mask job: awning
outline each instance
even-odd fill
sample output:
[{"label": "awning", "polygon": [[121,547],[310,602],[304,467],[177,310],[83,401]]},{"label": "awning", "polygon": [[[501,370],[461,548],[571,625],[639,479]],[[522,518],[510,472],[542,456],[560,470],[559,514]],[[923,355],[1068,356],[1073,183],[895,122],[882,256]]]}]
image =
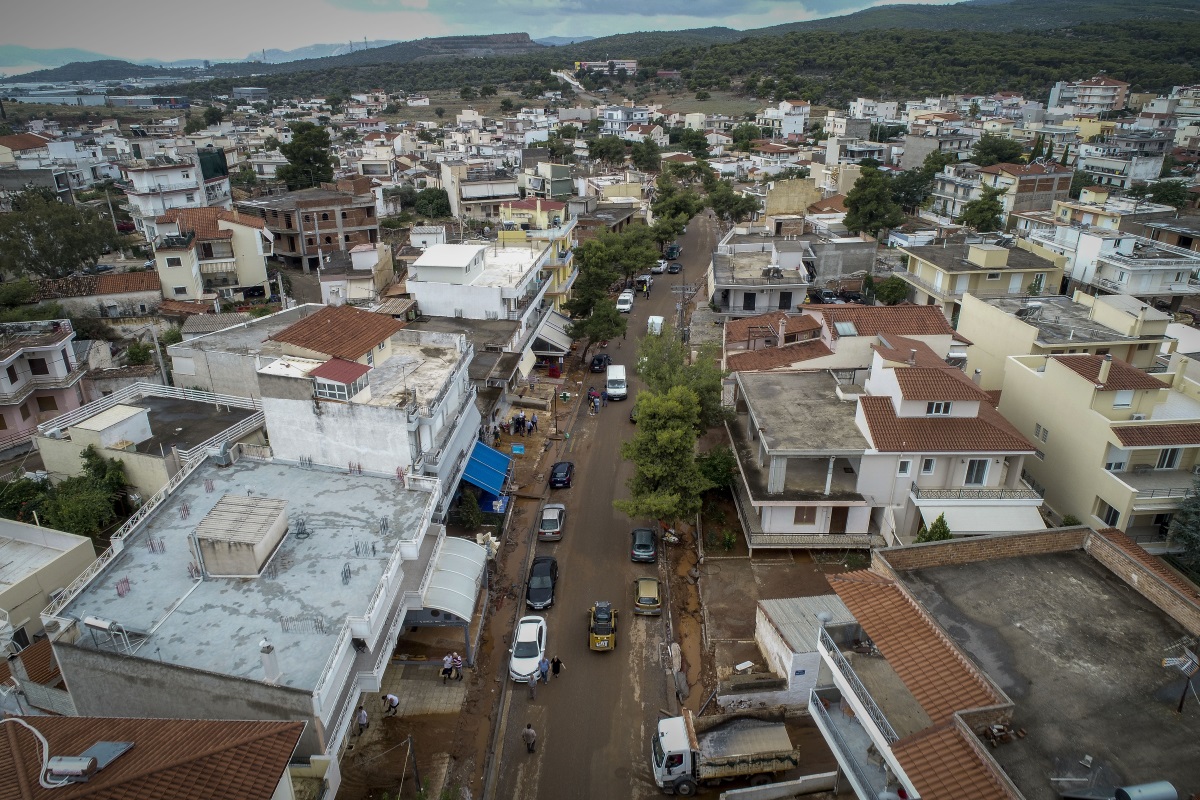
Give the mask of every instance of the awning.
[{"label": "awning", "polygon": [[504,484],[511,468],[512,458],[478,440],[474,445],[462,477],[466,481],[498,499],[501,496]]},{"label": "awning", "polygon": [[920,508],[921,515],[927,526],[931,526],[939,515],[944,514],[947,525],[953,534],[976,534],[1018,532],[1046,529],[1037,507],[1026,505],[1024,506],[956,506],[952,507],[924,506]]},{"label": "awning", "polygon": [[422,601],[423,608],[434,609],[468,620],[472,618],[487,560],[487,552],[485,548],[468,540],[455,537],[445,537],[435,558],[434,569]]},{"label": "awning", "polygon": [[571,337],[566,333],[571,322],[569,318],[557,312],[549,312],[536,332],[531,349],[536,355],[565,357],[570,351],[572,342]]}]

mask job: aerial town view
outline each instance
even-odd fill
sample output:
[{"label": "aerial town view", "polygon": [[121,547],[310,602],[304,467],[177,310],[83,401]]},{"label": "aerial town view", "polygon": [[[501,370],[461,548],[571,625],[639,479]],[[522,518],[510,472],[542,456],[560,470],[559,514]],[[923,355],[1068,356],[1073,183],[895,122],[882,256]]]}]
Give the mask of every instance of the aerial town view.
[{"label": "aerial town view", "polygon": [[1200,800],[1200,5],[1194,0],[540,0],[204,0],[40,1],[0,9],[0,799],[13,800],[645,800],[668,795],[748,800]]}]

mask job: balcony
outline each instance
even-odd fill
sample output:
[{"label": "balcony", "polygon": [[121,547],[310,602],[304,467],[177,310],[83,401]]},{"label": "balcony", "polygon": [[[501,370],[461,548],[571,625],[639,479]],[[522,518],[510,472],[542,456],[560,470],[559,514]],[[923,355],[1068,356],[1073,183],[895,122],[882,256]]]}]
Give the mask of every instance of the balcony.
[{"label": "balcony", "polygon": [[132,186],[126,191],[130,194],[139,195],[150,195],[162,192],[197,191],[199,187],[197,183],[173,182],[168,183],[160,183],[153,186],[144,187]]},{"label": "balcony", "polygon": [[815,689],[811,690],[808,708],[810,713],[858,797],[883,797],[889,781],[889,771],[880,763],[872,763],[868,760],[873,744],[870,737],[854,716],[847,715],[841,692],[833,687]]},{"label": "balcony", "polygon": [[911,492],[915,501],[928,500],[934,501],[963,500],[993,501],[998,500],[1027,500],[1040,502],[1043,495],[1031,488],[1015,489],[1000,487],[976,487],[940,488],[920,487],[914,481],[911,486]]},{"label": "balcony", "polygon": [[1128,471],[1109,473],[1133,494],[1133,511],[1168,511],[1177,509],[1182,501],[1194,493],[1193,478],[1193,471],[1180,469],[1154,469],[1149,465],[1139,465]]}]

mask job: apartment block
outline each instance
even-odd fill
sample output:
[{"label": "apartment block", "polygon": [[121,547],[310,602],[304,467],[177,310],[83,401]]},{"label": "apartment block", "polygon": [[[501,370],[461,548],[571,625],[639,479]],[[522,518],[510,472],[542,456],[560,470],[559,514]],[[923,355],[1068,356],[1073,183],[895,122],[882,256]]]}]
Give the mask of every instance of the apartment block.
[{"label": "apartment block", "polygon": [[1051,88],[1048,109],[1064,108],[1086,113],[1096,113],[1118,111],[1125,108],[1130,84],[1104,75],[1098,75],[1090,79],[1074,81],[1059,81]]},{"label": "apartment block", "polygon": [[475,159],[468,160],[454,159],[441,162],[441,182],[448,194],[453,215],[479,219],[492,219],[499,216],[501,207],[504,203],[521,199],[516,174],[511,170],[495,166],[491,160]]},{"label": "apartment block", "polygon": [[263,219],[236,211],[206,208],[202,209],[172,209],[154,220],[154,237],[151,241],[155,263],[165,299],[207,301],[218,297],[232,301],[267,297],[270,292],[265,258],[273,254],[274,241]]},{"label": "apartment block", "polygon": [[4,370],[0,394],[0,451],[25,445],[36,435],[38,425],[83,405],[83,392],[80,384],[88,366],[78,361],[74,351],[75,332],[68,319],[35,322],[7,323],[0,325],[0,369]]},{"label": "apartment block", "polygon": [[1012,213],[1051,210],[1056,202],[1068,200],[1073,170],[1049,161],[1042,160],[1027,164],[1002,163],[979,169],[980,186],[1004,191],[999,197],[1003,210],[1002,217],[1006,222]]},{"label": "apartment block", "polygon": [[379,240],[378,219],[376,215],[376,197],[370,192],[369,179],[360,177],[354,180],[345,180],[307,189],[238,202],[236,208],[240,214],[261,219],[274,241],[273,253],[290,265],[315,269],[324,253],[350,249],[361,244],[376,244]]},{"label": "apartment block", "polygon": [[128,210],[137,228],[150,238],[154,237],[153,220],[168,213],[169,209],[215,207],[227,210],[231,208],[231,193],[224,153],[217,150],[203,159],[199,156],[178,156],[160,155],[121,163]]}]

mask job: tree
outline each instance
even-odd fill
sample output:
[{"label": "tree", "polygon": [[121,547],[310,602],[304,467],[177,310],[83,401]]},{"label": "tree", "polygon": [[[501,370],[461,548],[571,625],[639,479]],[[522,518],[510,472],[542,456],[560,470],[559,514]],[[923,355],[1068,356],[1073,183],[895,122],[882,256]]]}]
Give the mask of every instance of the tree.
[{"label": "tree", "polygon": [[614,502],[614,507],[631,517],[673,521],[693,517],[701,508],[701,494],[711,486],[698,468],[695,452],[701,404],[693,391],[684,386],[673,386],[664,395],[648,390],[639,394],[636,406],[638,429],[633,439],[624,443],[621,448],[622,456],[634,464],[634,474],[627,482],[632,498]]},{"label": "tree", "polygon": [[695,99],[699,101],[703,101],[707,100],[711,98],[711,94],[706,90],[701,90],[696,92]]},{"label": "tree", "polygon": [[933,542],[949,540],[953,538],[952,534],[945,519],[944,513],[941,513],[931,526],[921,531],[916,538],[917,543]]},{"label": "tree", "polygon": [[738,222],[746,219],[762,208],[757,198],[735,192],[730,181],[721,181],[717,187],[708,193],[707,204],[720,219],[727,221]]},{"label": "tree", "polygon": [[892,178],[890,182],[892,198],[896,204],[909,213],[915,213],[933,190],[936,173],[928,171],[924,168],[917,168],[904,171]]},{"label": "tree", "polygon": [[982,196],[965,204],[961,216],[957,221],[961,224],[965,225],[979,233],[992,232],[1000,229],[1002,223],[1003,205],[999,199],[1008,189],[997,189],[993,187],[982,186]]},{"label": "tree", "polygon": [[875,285],[875,296],[877,300],[885,305],[895,305],[907,299],[910,289],[910,285],[900,277],[893,275]]},{"label": "tree", "polygon": [[477,530],[483,524],[483,515],[476,494],[471,490],[464,488],[462,492],[458,508],[460,521],[464,529],[471,531]]},{"label": "tree", "polygon": [[701,473],[714,488],[728,488],[732,485],[738,469],[736,457],[731,449],[725,446],[719,446],[697,457],[697,464]]},{"label": "tree", "polygon": [[511,99],[506,97],[500,101],[500,108],[503,112],[507,113],[512,112],[515,107],[514,103]]},{"label": "tree", "polygon": [[709,148],[707,138],[703,131],[688,128],[684,128],[679,135],[679,143],[692,155],[697,158],[707,158],[709,155]]},{"label": "tree", "polygon": [[496,86],[489,84],[485,84],[480,88],[479,93],[480,97],[489,97],[496,96],[498,92]]},{"label": "tree", "polygon": [[222,109],[215,105],[210,105],[205,110],[203,115],[204,123],[208,126],[215,126],[222,122],[224,115]]},{"label": "tree", "polygon": [[292,139],[290,143],[280,145],[279,150],[289,163],[277,168],[276,177],[285,182],[290,190],[294,190],[312,187],[333,180],[333,162],[330,150],[331,144],[329,134],[325,129],[308,122],[296,122],[291,124]]},{"label": "tree", "polygon": [[869,167],[862,170],[860,176],[846,197],[845,204],[848,210],[844,222],[848,230],[853,233],[864,231],[877,239],[880,229],[897,227],[904,219],[902,210],[892,197],[892,192],[888,176],[876,168]]},{"label": "tree", "polygon": [[150,345],[137,341],[133,341],[128,347],[126,353],[126,359],[128,364],[133,365],[144,365],[150,363],[153,350]]},{"label": "tree", "polygon": [[1077,169],[1073,174],[1069,194],[1072,199],[1079,199],[1082,189],[1095,185],[1095,181],[1090,174]]},{"label": "tree", "polygon": [[413,204],[414,211],[421,216],[435,218],[448,217],[452,215],[452,210],[448,195],[445,189],[426,188],[417,194]]},{"label": "tree", "polygon": [[748,151],[753,141],[763,137],[762,129],[757,125],[751,122],[743,122],[728,131],[733,140],[733,147],[739,150]]},{"label": "tree", "polygon": [[668,335],[664,330],[664,335],[644,337],[639,343],[636,371],[653,393],[666,394],[673,386],[685,386],[694,392],[700,404],[699,424],[708,427],[719,424],[725,416],[721,402],[724,373],[718,366],[718,356],[715,345],[705,345],[700,348],[694,360],[689,364],[690,346],[676,336]]},{"label": "tree", "polygon": [[473,100],[478,96],[474,88],[468,86],[464,86],[459,90],[460,98],[466,101]]},{"label": "tree", "polygon": [[198,132],[204,129],[205,125],[202,118],[189,116],[185,122],[184,129],[184,133],[190,135]]},{"label": "tree", "polygon": [[280,141],[274,136],[267,136],[264,141],[263,148],[265,152],[269,152],[278,150],[280,146]]},{"label": "tree", "polygon": [[1043,136],[1040,134],[1036,137],[1034,145],[1029,156],[1029,161],[1032,162],[1039,158],[1043,157],[1044,153],[1043,148]]},{"label": "tree", "polygon": [[1059,162],[1061,166],[1068,166],[1069,164],[1068,158],[1070,151],[1070,145],[1065,143],[1064,149],[1061,155]]},{"label": "tree", "polygon": [[625,336],[629,319],[618,311],[613,300],[606,296],[595,303],[590,314],[586,317],[572,321],[568,328],[568,335],[574,340],[585,340],[586,344],[580,355],[581,361],[585,360],[592,345],[598,342],[613,340]]},{"label": "tree", "polygon": [[602,136],[588,143],[588,153],[591,160],[609,164],[614,166],[623,164],[626,156],[626,149],[625,142],[616,136]]},{"label": "tree", "polygon": [[1200,479],[1196,479],[1193,484],[1193,490],[1180,504],[1178,509],[1172,516],[1169,529],[1169,542],[1183,548],[1180,558],[1189,566],[1200,567]]},{"label": "tree", "polygon": [[11,275],[27,275],[44,278],[60,278],[93,264],[105,251],[119,246],[119,239],[110,222],[91,209],[61,203],[49,189],[31,188],[11,197],[12,212],[0,214],[0,272]]},{"label": "tree", "polygon": [[443,118],[446,112],[445,108],[439,106],[434,108],[434,112],[435,116],[439,119]]},{"label": "tree", "polygon": [[653,140],[647,139],[634,144],[631,150],[631,160],[635,168],[644,172],[658,171],[661,163],[661,153],[659,147]]},{"label": "tree", "polygon": [[1183,208],[1189,202],[1189,186],[1185,181],[1171,180],[1163,181],[1150,185],[1149,190],[1149,198],[1156,203],[1172,206],[1178,210]]},{"label": "tree", "polygon": [[1020,163],[1023,155],[1023,147],[1019,141],[1003,136],[984,134],[975,144],[972,149],[971,162],[983,167],[989,166],[999,163]]},{"label": "tree", "polygon": [[614,252],[619,246],[616,241],[619,235],[606,231],[596,238],[585,241],[575,248],[574,259],[578,271],[570,298],[565,305],[568,311],[576,318],[584,318],[590,315],[599,301],[607,297],[609,287],[620,277]]}]

